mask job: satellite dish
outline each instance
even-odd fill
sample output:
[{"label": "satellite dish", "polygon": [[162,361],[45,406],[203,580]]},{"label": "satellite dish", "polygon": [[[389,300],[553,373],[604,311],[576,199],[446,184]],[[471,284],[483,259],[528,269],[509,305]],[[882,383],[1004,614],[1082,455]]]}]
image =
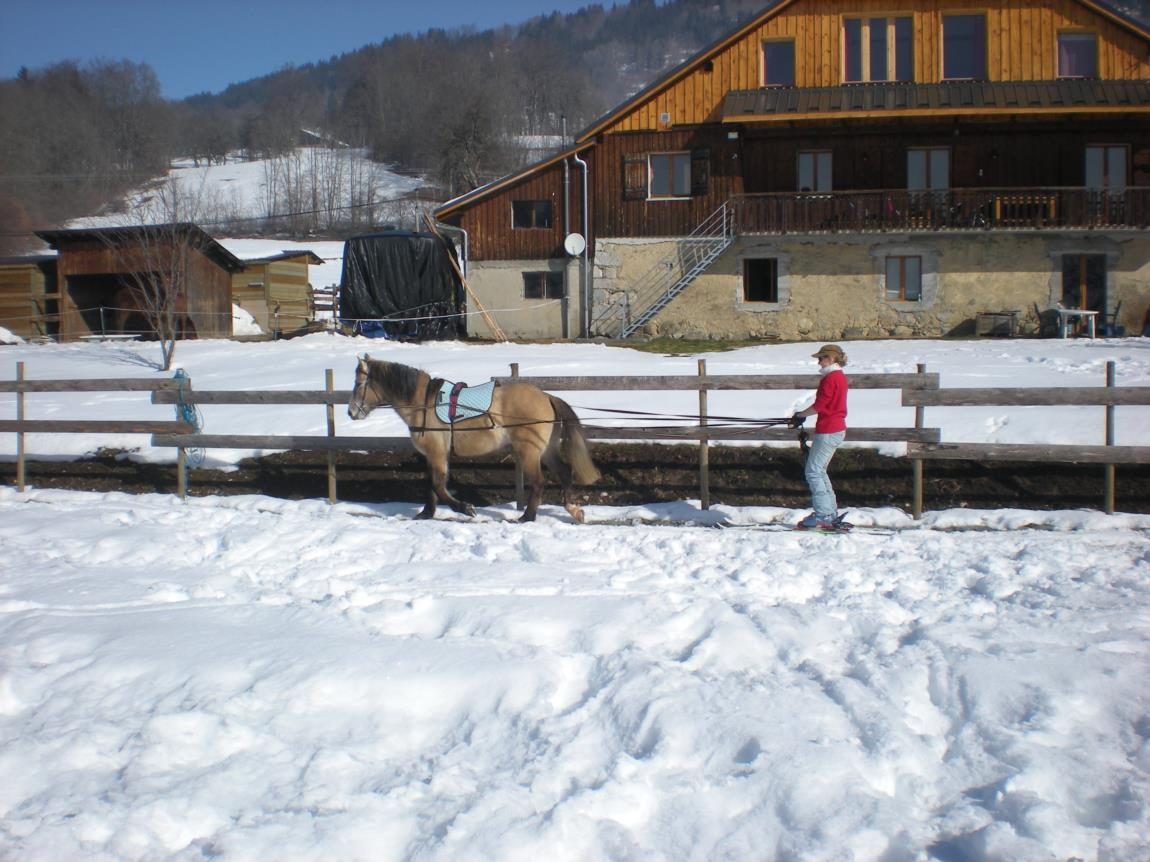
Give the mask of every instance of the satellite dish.
[{"label": "satellite dish", "polygon": [[569,233],[564,241],[564,247],[567,253],[572,256],[577,256],[583,253],[586,248],[586,240],[580,233]]}]

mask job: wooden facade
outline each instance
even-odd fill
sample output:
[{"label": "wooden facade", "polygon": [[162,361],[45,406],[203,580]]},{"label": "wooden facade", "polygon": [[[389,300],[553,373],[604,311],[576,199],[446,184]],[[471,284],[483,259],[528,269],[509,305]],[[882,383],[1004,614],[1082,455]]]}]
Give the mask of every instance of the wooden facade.
[{"label": "wooden facade", "polygon": [[231,335],[231,274],[242,269],[242,263],[194,224],[94,229],[42,231],[36,234],[58,252],[56,275],[59,288],[59,340],[67,341],[90,336],[129,334],[153,335],[139,309],[142,300],[136,296],[140,277],[178,267],[182,272],[176,306],[182,336],[227,337]]},{"label": "wooden facade", "polygon": [[58,296],[56,288],[56,256],[38,255],[0,259],[0,327],[26,339],[56,336],[58,325]]},{"label": "wooden facade", "polygon": [[278,254],[262,258],[245,260],[242,271],[232,274],[232,300],[251,315],[263,331],[270,334],[294,334],[308,331],[315,319],[315,303],[309,278],[309,266],[323,263],[322,259],[309,250],[287,250]]},{"label": "wooden facade", "polygon": [[762,43],[787,38],[795,41],[795,88],[830,87],[844,85],[842,20],[847,17],[893,16],[908,15],[912,20],[915,83],[936,83],[943,79],[942,18],[962,11],[986,14],[986,81],[1043,81],[1056,79],[1057,38],[1060,32],[1071,31],[1097,34],[1099,80],[1144,80],[1150,77],[1150,63],[1145,38],[1102,7],[1077,0],[1051,0],[1038,5],[1028,0],[1000,0],[991,4],[974,0],[946,0],[942,2],[887,3],[882,0],[845,0],[815,3],[810,0],[789,0],[756,19],[706,52],[703,60],[692,60],[587,130],[588,135],[657,130],[719,121],[722,102],[729,92],[763,87]]}]

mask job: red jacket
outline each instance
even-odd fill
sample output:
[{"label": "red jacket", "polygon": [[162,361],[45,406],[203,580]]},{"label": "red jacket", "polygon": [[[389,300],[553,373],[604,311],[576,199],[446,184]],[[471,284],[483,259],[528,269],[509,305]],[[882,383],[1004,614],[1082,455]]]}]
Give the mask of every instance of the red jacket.
[{"label": "red jacket", "polygon": [[846,376],[841,369],[836,369],[823,375],[820,381],[813,407],[817,414],[815,433],[832,433],[846,430],[847,400],[848,385]]}]

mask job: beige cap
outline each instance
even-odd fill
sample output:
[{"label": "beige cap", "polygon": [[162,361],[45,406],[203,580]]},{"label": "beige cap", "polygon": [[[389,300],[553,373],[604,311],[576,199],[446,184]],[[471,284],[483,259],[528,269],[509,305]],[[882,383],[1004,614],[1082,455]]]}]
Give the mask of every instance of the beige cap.
[{"label": "beige cap", "polygon": [[841,361],[845,356],[841,347],[836,344],[824,344],[815,354],[811,354],[813,358],[819,358],[825,356],[833,357],[836,361]]}]

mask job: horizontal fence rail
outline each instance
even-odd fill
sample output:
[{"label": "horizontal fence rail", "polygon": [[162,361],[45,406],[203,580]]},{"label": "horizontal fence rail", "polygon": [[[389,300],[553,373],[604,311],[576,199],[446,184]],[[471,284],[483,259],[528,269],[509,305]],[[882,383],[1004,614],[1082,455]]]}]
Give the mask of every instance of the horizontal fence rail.
[{"label": "horizontal fence rail", "polygon": [[[25,380],[23,363],[18,363],[17,381],[0,381],[0,393],[14,393],[17,398],[17,419],[0,421],[0,432],[17,434],[17,484],[24,490],[24,435],[28,433],[150,434],[152,446],[178,448],[178,494],[186,496],[186,449],[226,448],[230,449],[327,451],[329,462],[329,498],[335,503],[335,453],[342,451],[383,452],[415,451],[409,437],[343,436],[335,434],[334,409],[348,404],[352,391],[334,389],[332,369],[326,371],[326,389],[292,390],[195,390],[190,379],[144,380],[135,378],[87,380]],[[1095,387],[970,388],[942,389],[938,373],[888,374],[859,374],[850,376],[851,389],[899,390],[903,407],[915,407],[915,427],[850,427],[846,439],[855,442],[905,442],[914,473],[913,507],[915,517],[922,516],[922,462],[936,460],[1067,462],[1104,465],[1107,473],[1106,511],[1113,512],[1113,465],[1150,463],[1150,446],[1114,446],[1115,409],[1119,406],[1150,406],[1150,387],[1116,387],[1113,362],[1107,364],[1107,385]],[[680,441],[699,445],[700,503],[709,507],[708,444],[721,441],[794,442],[795,429],[708,415],[707,396],[710,391],[757,390],[811,390],[817,388],[820,375],[707,375],[705,360],[700,360],[698,375],[594,376],[520,376],[515,363],[510,376],[493,378],[501,384],[528,383],[549,391],[696,391],[699,399],[699,414],[667,416],[679,425],[612,426],[583,423],[587,437],[599,441]],[[230,405],[262,406],[317,405],[327,410],[327,435],[202,434],[182,420],[136,420],[31,419],[26,416],[26,398],[39,392],[149,392],[152,404],[177,406]],[[942,441],[940,429],[925,426],[925,408],[958,408],[975,406],[1099,406],[1105,408],[1104,445],[960,443]]]}]

